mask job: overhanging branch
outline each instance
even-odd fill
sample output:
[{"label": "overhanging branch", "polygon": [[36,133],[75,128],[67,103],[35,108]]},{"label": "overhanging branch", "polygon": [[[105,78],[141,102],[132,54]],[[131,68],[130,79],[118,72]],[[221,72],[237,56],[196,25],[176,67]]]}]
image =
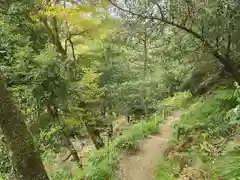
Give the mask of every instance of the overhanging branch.
[{"label": "overhanging branch", "polygon": [[117,8],[124,12],[126,12],[132,14],[132,15],[140,17],[144,19],[157,20],[172,26],[175,27],[176,27],[187,32],[195,37],[201,41],[205,43],[205,39],[201,36],[202,35],[196,32],[191,29],[184,26],[176,23],[167,19],[161,17],[161,18],[153,16],[145,16],[141,14],[139,14],[135,12],[133,12],[127,9],[125,9],[119,6],[115,3],[112,2],[112,0],[109,0],[110,3]]},{"label": "overhanging branch", "polygon": [[[233,60],[231,58],[223,56],[222,54],[218,52],[219,51],[209,44],[209,43],[202,35],[194,31],[190,28],[188,28],[183,25],[177,23],[172,20],[167,19],[159,17],[155,17],[151,15],[149,16],[147,16],[133,12],[130,10],[123,8],[112,2],[112,0],[109,0],[110,3],[121,11],[126,12],[144,19],[157,20],[164,23],[172,26],[182,30],[190,34],[199,40],[203,43],[205,49],[210,51],[214,57],[216,57],[224,66],[226,71],[230,73],[236,81],[240,83],[240,74],[238,70],[235,66],[235,64]],[[229,35],[228,40],[228,48],[230,52],[231,38]]]}]

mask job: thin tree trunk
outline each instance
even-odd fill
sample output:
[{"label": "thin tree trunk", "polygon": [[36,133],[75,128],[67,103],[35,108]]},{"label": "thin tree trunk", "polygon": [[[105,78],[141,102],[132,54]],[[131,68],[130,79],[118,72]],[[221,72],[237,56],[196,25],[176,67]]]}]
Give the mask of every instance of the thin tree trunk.
[{"label": "thin tree trunk", "polygon": [[73,157],[73,159],[76,163],[79,168],[83,168],[83,167],[80,157],[79,157],[77,152],[74,146],[70,140],[67,136],[67,133],[66,135],[65,130],[63,130],[63,139],[64,143],[67,147],[70,152],[72,157]]},{"label": "thin tree trunk", "polygon": [[100,149],[104,147],[105,145],[100,135],[100,132],[97,128],[93,127],[90,125],[86,123],[85,122],[85,126],[89,135],[91,138],[96,148],[96,149]]},{"label": "thin tree trunk", "polygon": [[[148,49],[147,45],[148,41],[147,32],[146,24],[145,26],[144,33],[144,80],[145,82],[147,77],[148,63],[148,51],[147,47]],[[148,112],[147,97],[147,93],[145,88],[144,93],[144,113],[145,117],[147,116]]]},{"label": "thin tree trunk", "polygon": [[109,122],[108,125],[108,129],[107,133],[108,135],[108,139],[111,140],[113,136],[113,126],[112,122]]},{"label": "thin tree trunk", "polygon": [[4,135],[7,140],[7,145],[11,153],[11,156],[16,178],[19,180],[47,180],[49,179],[45,170],[42,162],[40,157],[40,153],[36,149],[34,140],[25,122],[24,123],[24,118],[21,112],[15,105],[13,101],[10,96],[10,94],[7,89],[4,78],[0,73],[0,126]]},{"label": "thin tree trunk", "polygon": [[107,113],[107,112],[109,108],[109,103],[108,106],[103,106],[102,110],[101,108],[101,113],[104,119],[104,121],[107,121],[107,130],[108,140],[112,140],[111,139],[113,135],[113,126],[111,120],[109,118],[109,113]]},{"label": "thin tree trunk", "polygon": [[83,167],[80,157],[79,157],[77,152],[74,146],[70,140],[66,132],[65,127],[66,129],[66,123],[65,125],[64,121],[61,121],[56,105],[50,106],[52,105],[48,105],[47,107],[48,111],[49,114],[55,119],[59,122],[62,128],[62,138],[63,142],[69,151],[70,151],[71,155],[79,168],[82,168]]}]

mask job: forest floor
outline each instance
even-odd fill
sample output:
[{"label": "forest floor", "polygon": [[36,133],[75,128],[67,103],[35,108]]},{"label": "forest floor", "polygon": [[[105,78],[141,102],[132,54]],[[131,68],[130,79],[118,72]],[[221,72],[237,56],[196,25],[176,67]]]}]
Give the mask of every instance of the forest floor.
[{"label": "forest floor", "polygon": [[[56,155],[56,157],[48,161],[48,163],[44,165],[51,171],[54,171],[54,166],[53,168],[52,164],[58,164],[59,168],[65,170],[63,171],[68,171],[70,172],[77,168],[76,164],[75,162],[70,160],[71,159],[70,157],[67,161],[63,161],[69,154],[69,153],[68,149],[64,148],[62,148],[61,152]],[[81,159],[84,166],[87,162],[88,158],[87,159],[89,152],[94,149],[95,149],[95,147],[91,139],[90,138],[86,138],[80,141],[80,140],[73,138],[75,139],[71,139],[71,141],[73,144]],[[124,116],[119,116],[116,121],[114,121],[113,125],[114,133],[117,135],[119,135],[119,133],[131,127],[131,124],[129,124]],[[85,145],[83,148],[82,145],[82,141]]]},{"label": "forest floor", "polygon": [[155,178],[156,172],[155,172],[158,164],[161,158],[163,158],[164,153],[167,148],[168,148],[169,144],[168,140],[172,137],[173,131],[173,126],[180,118],[181,111],[175,111],[167,118],[166,123],[162,124],[160,128],[160,132],[144,140],[140,143],[140,149],[136,154],[132,155],[124,155],[121,159],[120,163],[119,178],[121,180],[154,180]]}]

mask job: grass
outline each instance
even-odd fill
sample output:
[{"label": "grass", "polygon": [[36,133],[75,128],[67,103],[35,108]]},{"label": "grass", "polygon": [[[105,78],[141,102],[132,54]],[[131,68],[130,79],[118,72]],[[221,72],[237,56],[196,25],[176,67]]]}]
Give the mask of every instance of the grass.
[{"label": "grass", "polygon": [[174,166],[168,161],[165,161],[161,160],[158,165],[157,167],[156,176],[156,180],[177,180],[176,176],[175,178],[173,174],[173,170]]}]

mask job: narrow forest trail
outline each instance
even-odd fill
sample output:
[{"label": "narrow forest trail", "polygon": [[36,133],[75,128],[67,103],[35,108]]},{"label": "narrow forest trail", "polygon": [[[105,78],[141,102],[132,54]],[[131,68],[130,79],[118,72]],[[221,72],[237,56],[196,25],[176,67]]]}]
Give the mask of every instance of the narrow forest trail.
[{"label": "narrow forest trail", "polygon": [[173,130],[173,126],[178,119],[179,121],[181,112],[179,111],[174,111],[167,119],[165,124],[162,124],[160,128],[160,132],[157,134],[148,138],[141,143],[142,145],[139,152],[134,155],[124,155],[121,160],[120,162],[119,179],[122,180],[155,180],[155,171],[157,167],[159,161],[163,156],[163,155],[169,144],[168,143],[168,139],[172,137]]}]

